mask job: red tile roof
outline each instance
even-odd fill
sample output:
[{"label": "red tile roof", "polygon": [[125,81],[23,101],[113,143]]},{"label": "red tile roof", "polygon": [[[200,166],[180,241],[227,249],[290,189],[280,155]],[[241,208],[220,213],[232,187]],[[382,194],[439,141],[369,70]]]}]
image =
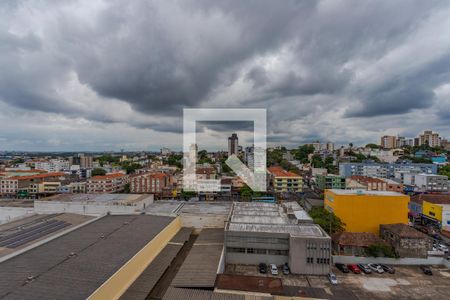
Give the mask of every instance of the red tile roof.
[{"label": "red tile roof", "polygon": [[422,204],[424,200],[425,201],[436,204],[450,204],[450,194],[419,194],[417,195],[411,196],[410,201],[420,204]]},{"label": "red tile roof", "polygon": [[273,166],[268,168],[269,172],[275,176],[276,177],[301,177],[301,176],[295,173],[287,171],[282,168],[278,166]]},{"label": "red tile roof", "polygon": [[425,234],[415,229],[408,225],[401,223],[398,223],[394,224],[381,224],[380,226],[380,230],[385,229],[394,233],[395,234],[399,235],[400,237],[411,238],[423,238],[427,239],[431,238],[429,237]]},{"label": "red tile roof", "polygon": [[125,174],[121,173],[112,173],[114,174],[109,174],[101,176],[94,176],[89,180],[102,180],[118,178],[126,176]]},{"label": "red tile roof", "polygon": [[14,176],[9,178],[9,179],[14,180],[26,180],[37,179],[53,177],[60,177],[65,175],[65,173],[61,172],[55,172],[53,173],[49,173],[39,174],[24,176]]}]

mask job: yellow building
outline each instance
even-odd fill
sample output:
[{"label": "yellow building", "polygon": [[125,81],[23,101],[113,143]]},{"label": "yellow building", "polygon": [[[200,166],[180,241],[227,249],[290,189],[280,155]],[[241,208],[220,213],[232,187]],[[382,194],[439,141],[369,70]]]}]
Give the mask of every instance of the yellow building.
[{"label": "yellow building", "polygon": [[342,220],[346,225],[346,231],[353,232],[370,232],[378,234],[380,224],[408,223],[408,210],[409,196],[395,192],[381,191],[342,190],[336,189],[325,190],[325,197],[324,204],[325,208],[332,212]]},{"label": "yellow building", "polygon": [[441,204],[432,203],[427,201],[423,201],[422,207],[422,211],[423,215],[425,215],[433,219],[435,219],[439,221],[440,222],[442,222],[442,216],[443,208]]},{"label": "yellow building", "polygon": [[278,166],[273,166],[268,169],[271,176],[271,184],[275,192],[302,192],[303,178],[299,175],[292,172],[287,171]]}]

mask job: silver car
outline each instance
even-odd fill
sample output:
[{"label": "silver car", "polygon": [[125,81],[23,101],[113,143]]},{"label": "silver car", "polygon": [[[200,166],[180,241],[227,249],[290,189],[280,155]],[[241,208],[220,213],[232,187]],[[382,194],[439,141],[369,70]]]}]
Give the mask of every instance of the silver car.
[{"label": "silver car", "polygon": [[382,274],[380,273],[384,273],[384,271],[382,267],[377,264],[369,263],[368,265],[371,270],[372,268],[372,271]]},{"label": "silver car", "polygon": [[327,276],[331,284],[336,285],[338,284],[338,282],[335,274],[331,273],[328,273]]}]

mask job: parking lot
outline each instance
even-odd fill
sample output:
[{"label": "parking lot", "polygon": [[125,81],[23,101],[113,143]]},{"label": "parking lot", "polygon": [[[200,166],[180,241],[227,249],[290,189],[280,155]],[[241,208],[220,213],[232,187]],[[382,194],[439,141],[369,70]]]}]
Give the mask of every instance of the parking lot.
[{"label": "parking lot", "polygon": [[337,292],[342,290],[351,291],[356,298],[361,299],[450,299],[450,270],[442,266],[433,266],[433,275],[429,276],[422,273],[418,266],[395,266],[395,274],[356,274],[350,273],[344,274],[333,266],[332,271],[336,274],[339,284],[336,286],[331,285],[326,276],[286,275],[280,274],[276,276],[268,274],[260,274],[257,266],[235,265],[227,265],[226,273],[253,276],[278,277],[282,279],[283,285],[310,288],[322,288],[331,299],[340,299]]}]

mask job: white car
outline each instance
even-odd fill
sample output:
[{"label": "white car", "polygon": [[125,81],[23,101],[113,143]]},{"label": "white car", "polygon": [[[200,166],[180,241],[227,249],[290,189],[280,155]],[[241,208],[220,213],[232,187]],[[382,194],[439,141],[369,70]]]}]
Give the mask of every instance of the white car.
[{"label": "white car", "polygon": [[382,267],[377,264],[369,263],[368,265],[371,270],[372,268],[372,271],[382,274],[380,273],[384,273],[384,271]]},{"label": "white car", "polygon": [[274,264],[270,264],[270,271],[272,275],[278,275],[278,269],[276,265]]},{"label": "white car", "polygon": [[443,245],[444,244],[439,244],[437,247],[439,251],[447,252],[449,251],[447,246]]},{"label": "white car", "polygon": [[327,276],[331,284],[336,285],[338,284],[338,282],[335,274],[331,273],[327,273],[329,274]]}]

